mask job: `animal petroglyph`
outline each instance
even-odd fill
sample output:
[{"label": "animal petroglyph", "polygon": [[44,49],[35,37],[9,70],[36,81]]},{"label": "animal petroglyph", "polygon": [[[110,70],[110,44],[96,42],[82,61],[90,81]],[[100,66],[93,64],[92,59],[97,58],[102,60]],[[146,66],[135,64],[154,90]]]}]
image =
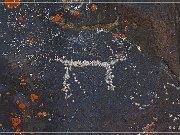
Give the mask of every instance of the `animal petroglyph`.
[{"label": "animal petroglyph", "polygon": [[107,62],[103,62],[98,60],[87,61],[87,60],[80,61],[80,60],[75,61],[71,60],[65,60],[64,58],[60,58],[57,56],[56,55],[55,60],[58,62],[62,62],[60,63],[64,64],[65,73],[63,79],[64,77],[63,85],[63,89],[62,89],[65,93],[65,99],[69,98],[71,96],[67,93],[71,91],[70,86],[71,85],[67,82],[70,77],[71,77],[69,73],[74,66],[74,68],[79,67],[83,67],[81,68],[89,66],[95,67],[96,66],[102,67],[106,69],[105,77],[105,81],[107,85],[107,89],[110,90],[114,90],[115,88],[115,86],[113,84],[113,80],[114,74],[113,76],[112,71],[113,69],[115,64],[120,61],[124,61],[126,58],[126,56],[122,56],[118,58],[118,56],[115,57],[117,58]]}]

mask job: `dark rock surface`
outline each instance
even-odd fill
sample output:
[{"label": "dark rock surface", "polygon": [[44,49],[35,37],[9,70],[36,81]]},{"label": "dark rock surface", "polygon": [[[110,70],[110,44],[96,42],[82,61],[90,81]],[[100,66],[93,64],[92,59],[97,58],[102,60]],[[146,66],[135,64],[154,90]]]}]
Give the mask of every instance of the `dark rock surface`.
[{"label": "dark rock surface", "polygon": [[[0,41],[1,47],[0,51],[1,55],[0,60],[0,112],[0,132],[12,132],[17,129],[12,127],[11,118],[16,117],[20,118],[21,122],[18,126],[21,131],[38,132],[141,132],[145,131],[168,132],[180,132],[180,85],[177,78],[180,74],[179,69],[179,29],[179,20],[177,19],[179,14],[179,5],[171,4],[97,4],[97,10],[93,12],[84,9],[85,5],[81,7],[81,15],[75,16],[70,12],[64,12],[64,4],[22,4],[17,8],[13,10],[5,7],[2,3],[0,6]],[[61,28],[59,23],[51,22],[48,17],[57,14],[63,13],[63,18],[68,24],[73,24],[74,28]],[[128,23],[119,23],[114,31],[103,30],[97,31],[96,28],[108,28],[106,24],[114,22],[118,18],[119,20],[128,19]],[[113,32],[126,33],[128,39],[124,39],[120,36],[116,38],[112,34]],[[82,66],[87,60],[98,64],[98,66]],[[31,102],[30,95],[35,92],[39,98],[35,102]],[[26,109],[19,109],[16,101],[18,100],[26,105]],[[20,14],[25,19],[20,23],[17,19]],[[57,56],[68,62],[64,63],[57,60]],[[47,112],[42,116],[38,116],[37,112]],[[124,25],[128,25],[128,31],[124,31]],[[74,62],[79,62],[81,66],[75,66]],[[108,64],[117,59],[119,60],[114,64]],[[108,88],[110,85],[115,87],[114,90]],[[88,30],[84,30],[82,26],[87,26]],[[72,4],[73,8],[80,4]],[[25,81],[24,87],[20,84]],[[107,64],[112,65],[109,69]],[[62,90],[68,89],[67,93]],[[149,125],[153,125],[146,129]]]},{"label": "dark rock surface", "polygon": [[180,76],[180,63],[179,46],[178,40],[180,36],[179,31],[179,4],[163,4],[165,3],[157,4],[129,4],[131,3],[125,4],[119,4],[113,3],[109,4],[104,3],[98,5],[99,9],[95,15],[87,14],[79,19],[75,20],[69,20],[80,25],[88,25],[105,24],[113,22],[119,18],[124,18],[128,19],[128,22],[131,28],[128,32],[128,34],[130,41],[142,47],[145,54],[155,57],[157,56],[163,59],[167,64],[172,72],[179,78]]}]

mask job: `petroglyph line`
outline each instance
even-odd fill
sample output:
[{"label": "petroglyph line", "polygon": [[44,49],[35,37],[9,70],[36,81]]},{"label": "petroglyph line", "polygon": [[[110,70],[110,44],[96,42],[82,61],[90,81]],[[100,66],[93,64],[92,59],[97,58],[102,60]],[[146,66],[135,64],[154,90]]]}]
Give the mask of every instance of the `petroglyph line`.
[{"label": "petroglyph line", "polygon": [[74,67],[82,67],[93,66],[97,66],[102,67],[106,69],[105,77],[105,81],[107,84],[108,91],[109,90],[114,90],[115,88],[115,86],[113,84],[113,79],[114,75],[112,74],[113,66],[114,65],[118,62],[121,61],[125,60],[125,58],[115,59],[108,62],[104,62],[97,60],[88,61],[86,60],[81,61],[79,60],[75,61],[71,60],[67,60],[60,58],[57,56],[55,57],[55,61],[60,62],[64,64],[65,74],[64,73],[63,89],[62,89],[65,93],[65,97],[66,99],[70,97],[67,93],[71,91],[70,86],[69,82],[68,84],[68,79],[70,79],[70,76],[69,71],[71,71],[71,68]]}]

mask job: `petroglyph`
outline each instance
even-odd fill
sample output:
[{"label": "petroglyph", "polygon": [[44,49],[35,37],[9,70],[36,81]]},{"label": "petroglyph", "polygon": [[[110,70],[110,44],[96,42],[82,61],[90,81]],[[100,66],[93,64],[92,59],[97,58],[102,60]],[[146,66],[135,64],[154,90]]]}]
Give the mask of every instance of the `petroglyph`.
[{"label": "petroglyph", "polygon": [[58,56],[55,57],[55,61],[60,62],[64,64],[65,73],[63,79],[64,77],[63,85],[63,89],[62,89],[65,93],[65,99],[68,99],[72,94],[69,95],[68,93],[71,91],[70,86],[69,82],[68,84],[68,79],[70,79],[70,77],[71,77],[69,72],[70,72],[73,67],[75,68],[78,67],[83,67],[81,68],[89,66],[95,67],[97,66],[102,67],[106,69],[105,77],[105,81],[107,85],[107,89],[110,90],[114,90],[115,88],[115,86],[113,84],[113,80],[114,74],[113,76],[112,71],[114,67],[114,66],[117,62],[126,60],[126,56],[122,56],[120,57],[116,56],[116,59],[106,62],[103,62],[99,60],[95,60],[89,61],[85,60],[81,61],[80,60],[74,61],[71,59],[72,60],[67,60],[63,58],[59,58]]}]

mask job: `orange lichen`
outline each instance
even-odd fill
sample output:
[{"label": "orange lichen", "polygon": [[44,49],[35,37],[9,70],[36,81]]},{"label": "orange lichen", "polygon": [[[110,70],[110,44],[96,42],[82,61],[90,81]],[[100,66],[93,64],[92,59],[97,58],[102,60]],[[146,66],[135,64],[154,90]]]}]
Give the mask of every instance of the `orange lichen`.
[{"label": "orange lichen", "polygon": [[20,128],[17,128],[15,132],[20,132]]},{"label": "orange lichen", "polygon": [[19,22],[23,22],[24,18],[23,20],[23,16],[18,16],[18,20]]},{"label": "orange lichen", "polygon": [[45,112],[38,112],[37,115],[37,116],[41,117],[39,116],[46,116],[48,114]]},{"label": "orange lichen", "polygon": [[43,113],[42,112],[38,112],[37,115],[38,117],[39,115],[39,117],[43,115]]},{"label": "orange lichen", "polygon": [[45,112],[43,112],[43,116],[46,116],[48,114]]},{"label": "orange lichen", "polygon": [[33,102],[39,98],[39,96],[35,94],[31,94],[30,97],[31,101]]},{"label": "orange lichen", "polygon": [[91,11],[94,12],[97,8],[98,7],[94,4],[92,4],[91,7]]},{"label": "orange lichen", "polygon": [[12,94],[9,92],[4,93],[7,95],[8,95]]},{"label": "orange lichen", "polygon": [[20,105],[19,103],[19,108],[24,109],[26,107],[25,104],[21,103]]},{"label": "orange lichen", "polygon": [[51,20],[58,21],[62,19],[62,15],[56,14],[55,16],[51,16],[50,15],[49,20],[53,21]]},{"label": "orange lichen", "polygon": [[126,38],[126,35],[125,34],[121,34],[122,39],[123,38]]},{"label": "orange lichen", "polygon": [[118,33],[113,33],[113,35],[116,39],[119,35]]},{"label": "orange lichen", "polygon": [[4,0],[4,3],[6,7],[13,9],[17,8],[20,4],[20,0]]},{"label": "orange lichen", "polygon": [[18,118],[12,118],[11,121],[13,128],[16,128],[21,122],[22,121]]},{"label": "orange lichen", "polygon": [[16,100],[16,104],[19,104],[20,103],[19,100]]},{"label": "orange lichen", "polygon": [[153,129],[155,126],[154,122],[150,123],[152,124],[147,124],[145,128],[144,129],[144,135],[153,135]]},{"label": "orange lichen", "polygon": [[80,13],[80,11],[76,10],[72,13],[76,16],[78,16]]},{"label": "orange lichen", "polygon": [[62,16],[58,14],[54,16],[54,20],[57,21],[58,21],[62,19]]},{"label": "orange lichen", "polygon": [[49,19],[52,20],[54,19],[54,16],[50,16]]}]

